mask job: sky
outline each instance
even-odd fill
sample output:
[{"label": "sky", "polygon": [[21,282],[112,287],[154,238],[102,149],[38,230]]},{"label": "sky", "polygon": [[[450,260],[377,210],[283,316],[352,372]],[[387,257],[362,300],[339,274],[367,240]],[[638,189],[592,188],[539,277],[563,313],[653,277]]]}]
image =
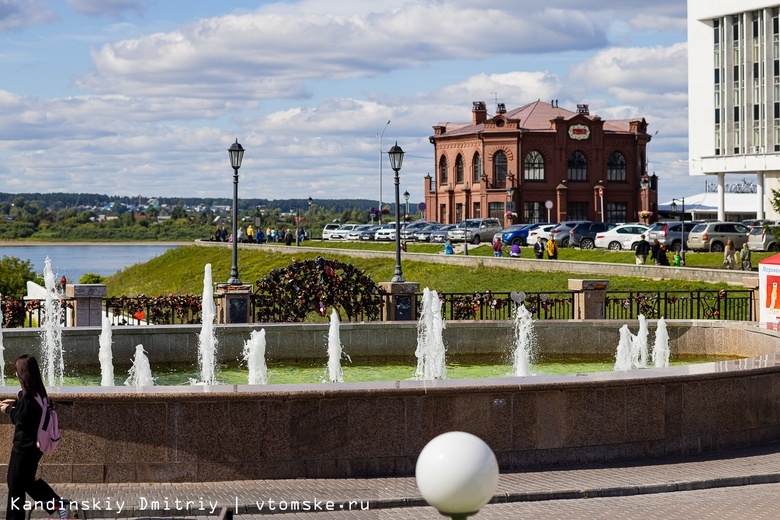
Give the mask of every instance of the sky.
[{"label": "sky", "polygon": [[[232,197],[232,171],[226,149],[237,139],[246,150],[238,184],[240,198],[380,198],[380,149],[386,152],[396,141],[406,151],[399,189],[410,192],[412,202],[423,201],[423,177],[434,170],[433,148],[427,139],[440,121],[471,121],[471,101],[484,100],[492,114],[498,101],[511,110],[533,101],[558,99],[560,107],[574,110],[582,102],[603,119],[644,117],[649,123],[648,169],[659,176],[659,201],[703,192],[706,178],[688,176],[686,1],[682,0],[591,0],[408,0],[313,0],[216,2],[212,0],[0,0],[0,192],[83,192],[135,196]],[[392,197],[393,176],[385,153],[382,165],[382,201]]]}]

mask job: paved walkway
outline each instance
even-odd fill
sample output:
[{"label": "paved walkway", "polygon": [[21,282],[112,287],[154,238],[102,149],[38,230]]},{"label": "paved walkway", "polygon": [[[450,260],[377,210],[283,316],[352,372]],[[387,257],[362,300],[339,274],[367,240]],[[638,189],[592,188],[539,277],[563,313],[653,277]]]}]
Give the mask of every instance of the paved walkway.
[{"label": "paved walkway", "polygon": [[[780,443],[763,447],[728,451],[718,454],[631,463],[548,469],[518,473],[502,474],[494,500],[473,519],[539,518],[593,519],[598,518],[742,518],[778,518],[777,499],[780,494]],[[344,520],[376,518],[389,519],[433,519],[442,517],[422,500],[413,478],[379,478],[375,479],[311,479],[240,481],[208,483],[84,484],[62,484],[53,486],[62,495],[83,503],[89,518],[215,518],[225,506],[231,507],[237,518],[247,519],[270,515],[279,520],[298,519],[321,520],[335,518]],[[0,505],[6,502],[0,495]],[[32,518],[44,518],[36,513]]]}]

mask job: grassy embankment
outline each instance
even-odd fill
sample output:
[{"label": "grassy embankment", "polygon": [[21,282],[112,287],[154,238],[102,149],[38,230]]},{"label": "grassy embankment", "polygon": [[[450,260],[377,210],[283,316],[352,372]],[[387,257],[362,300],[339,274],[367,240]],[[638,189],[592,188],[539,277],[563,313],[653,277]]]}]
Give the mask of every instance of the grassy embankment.
[{"label": "grassy embankment", "polygon": [[[231,265],[231,248],[208,248],[188,246],[170,251],[144,264],[135,265],[109,278],[107,282],[109,296],[145,294],[151,296],[202,292],[204,265],[211,263],[214,281],[227,280]],[[403,268],[405,278],[441,292],[507,291],[546,292],[567,291],[568,279],[579,275],[549,272],[526,272],[500,268],[451,266],[404,260]],[[322,255],[302,247],[290,254],[265,251],[261,248],[254,250],[239,250],[239,268],[241,280],[252,284],[275,268],[283,268],[296,259],[314,258]],[[368,259],[352,258],[344,248],[393,250],[393,244],[355,244],[307,242],[313,246],[332,245],[333,253],[324,256],[353,264],[366,271],[377,281],[391,280],[394,269],[394,260],[389,258]],[[668,290],[716,290],[730,287],[724,284],[609,276],[609,266],[605,265],[604,275],[599,276],[610,280],[610,290],[641,291]],[[560,259],[617,263],[630,263],[635,260],[632,252],[586,251],[563,249],[560,253]],[[713,253],[688,253],[688,265],[707,266],[719,266],[723,256]],[[421,244],[409,244],[409,252],[438,252],[441,247]],[[493,255],[489,245],[470,249],[470,254],[485,256]],[[771,254],[754,255],[754,265],[762,258]],[[526,248],[523,252],[526,259],[533,253]]]}]

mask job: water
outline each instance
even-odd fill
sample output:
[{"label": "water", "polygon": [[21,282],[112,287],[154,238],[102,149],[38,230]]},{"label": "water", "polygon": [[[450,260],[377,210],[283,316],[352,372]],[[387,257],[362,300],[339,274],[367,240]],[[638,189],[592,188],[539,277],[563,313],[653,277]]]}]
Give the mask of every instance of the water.
[{"label": "water", "polygon": [[655,335],[655,341],[652,353],[653,362],[655,367],[664,367],[669,366],[670,351],[668,342],[669,338],[667,327],[663,317],[658,320]]},{"label": "water", "polygon": [[530,312],[522,304],[517,307],[514,331],[513,360],[513,373],[517,376],[527,376],[531,374],[530,368],[536,348],[536,336],[533,327],[533,318]]},{"label": "water", "polygon": [[342,346],[340,341],[339,320],[338,313],[334,307],[331,314],[328,338],[328,381],[333,382],[344,382],[341,364]]},{"label": "water", "polygon": [[163,254],[170,249],[176,249],[179,245],[164,245],[152,243],[139,243],[135,244],[103,244],[81,245],[41,245],[3,246],[0,250],[0,256],[15,257],[32,262],[34,272],[42,272],[45,265],[45,258],[48,256],[57,260],[52,265],[53,270],[59,277],[64,275],[69,283],[76,283],[86,273],[93,273],[103,276],[109,276],[123,269],[139,263],[143,263]]},{"label": "water", "polygon": [[61,333],[62,326],[61,321],[62,313],[61,298],[51,265],[50,259],[46,256],[44,269],[45,297],[42,331],[43,367],[43,378],[47,386],[63,386],[64,363]]},{"label": "water", "polygon": [[619,339],[614,366],[614,371],[629,370],[634,369],[632,350],[632,335],[627,324],[624,324],[619,331]]},{"label": "water", "polygon": [[217,341],[215,332],[216,326],[215,322],[216,310],[214,299],[212,280],[212,273],[211,264],[206,264],[204,270],[204,274],[202,300],[202,324],[198,342],[198,361],[200,369],[200,383],[211,385],[216,384],[215,372],[217,349]]},{"label": "water", "polygon": [[446,379],[447,375],[447,369],[445,357],[446,350],[443,341],[442,332],[445,327],[441,314],[441,302],[436,291],[425,288],[423,292],[421,314],[418,324],[417,348],[415,354],[418,361],[415,377],[420,380]]},{"label": "water", "polygon": [[[627,324],[621,327],[619,341],[615,357],[614,371],[648,368],[648,324],[645,316],[640,314],[638,318],[639,322],[639,329],[636,336],[632,334]],[[655,342],[652,350],[651,357],[655,367],[662,367],[669,366],[669,355],[668,334],[665,321],[662,316],[658,321],[655,333]]]},{"label": "water", "polygon": [[128,373],[128,378],[124,381],[125,386],[132,386],[138,388],[145,386],[155,386],[155,380],[152,376],[151,368],[149,360],[144,351],[143,346],[139,344],[136,348],[133,364]]},{"label": "water", "polygon": [[250,339],[244,343],[243,354],[243,360],[247,363],[247,367],[249,372],[248,379],[248,384],[253,385],[264,385],[268,383],[267,368],[265,359],[266,343],[266,333],[264,328],[259,331],[253,330],[250,333]]},{"label": "water", "polygon": [[631,344],[632,358],[632,362],[635,368],[647,368],[648,352],[648,343],[647,339],[649,334],[647,319],[643,314],[639,314],[638,318],[639,324],[639,329],[636,335],[632,337]]},{"label": "water", "polygon": [[101,386],[114,386],[114,373],[112,347],[112,338],[111,319],[104,315],[102,318],[102,328],[99,340],[99,351],[98,355],[101,369]]}]

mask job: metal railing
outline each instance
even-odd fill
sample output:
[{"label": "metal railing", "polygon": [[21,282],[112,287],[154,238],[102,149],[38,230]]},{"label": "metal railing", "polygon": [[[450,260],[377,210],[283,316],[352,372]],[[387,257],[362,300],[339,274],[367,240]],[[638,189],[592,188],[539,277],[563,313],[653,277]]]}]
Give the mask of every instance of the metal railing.
[{"label": "metal railing", "polygon": [[722,290],[720,291],[674,291],[652,292],[629,292],[607,291],[605,319],[636,319],[640,313],[651,320],[663,317],[667,319],[704,319],[750,321],[754,320],[751,290]]}]

